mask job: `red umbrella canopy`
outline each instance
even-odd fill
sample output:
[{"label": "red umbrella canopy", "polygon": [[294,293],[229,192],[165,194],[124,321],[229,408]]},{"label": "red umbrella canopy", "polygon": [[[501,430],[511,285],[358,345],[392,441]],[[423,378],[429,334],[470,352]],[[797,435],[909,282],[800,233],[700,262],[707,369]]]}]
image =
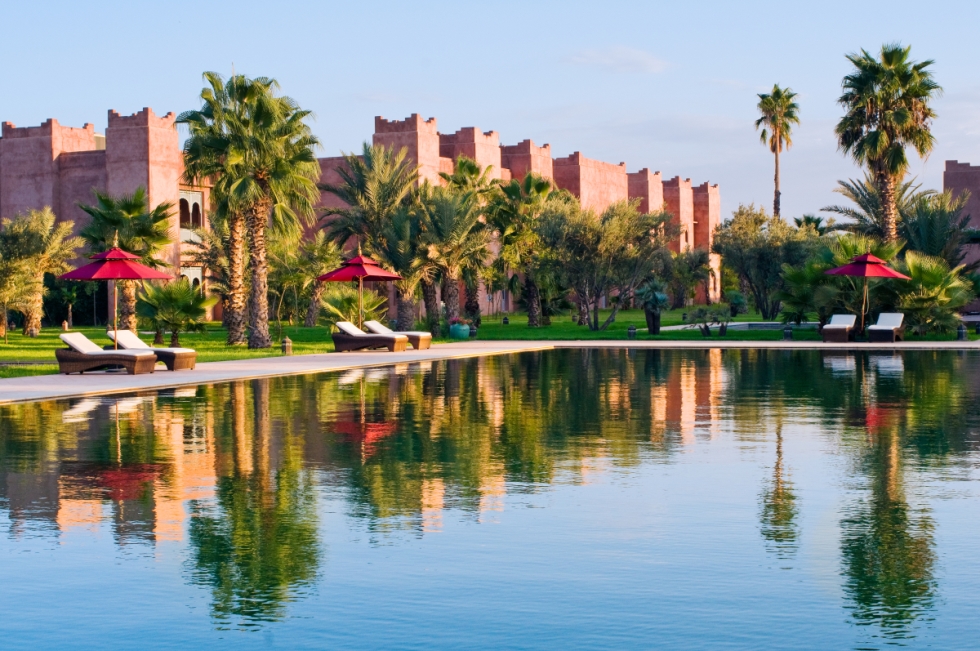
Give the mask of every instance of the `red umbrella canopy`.
[{"label": "red umbrella canopy", "polygon": [[825,273],[831,275],[839,275],[859,277],[875,277],[904,279],[908,281],[909,277],[894,270],[887,266],[885,261],[869,253],[854,256],[851,263],[832,269],[826,271]]},{"label": "red umbrella canopy", "polygon": [[143,280],[166,279],[173,279],[172,275],[156,270],[136,262],[140,257],[117,248],[113,248],[108,251],[91,256],[92,262],[60,276],[61,279],[86,281],[93,280],[120,280],[139,279]]},{"label": "red umbrella canopy", "polygon": [[360,279],[366,281],[381,281],[400,280],[401,276],[387,271],[379,266],[372,259],[359,255],[341,264],[339,268],[317,278],[320,282],[340,282],[351,281]]}]

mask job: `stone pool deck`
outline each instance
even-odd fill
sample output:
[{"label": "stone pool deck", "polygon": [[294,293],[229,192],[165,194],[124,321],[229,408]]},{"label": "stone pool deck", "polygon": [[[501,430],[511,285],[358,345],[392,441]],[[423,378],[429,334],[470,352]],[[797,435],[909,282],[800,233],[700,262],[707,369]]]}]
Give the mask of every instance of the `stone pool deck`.
[{"label": "stone pool deck", "polygon": [[172,372],[159,370],[152,374],[130,376],[116,373],[91,373],[83,375],[47,375],[0,379],[0,404],[161,389],[171,387],[214,383],[286,375],[296,375],[417,362],[568,348],[655,349],[753,349],[849,351],[980,350],[980,342],[850,343],[827,344],[813,341],[730,341],[712,339],[677,341],[582,340],[558,341],[471,341],[434,345],[430,350],[395,353],[375,351],[305,355],[200,363],[195,370]]}]

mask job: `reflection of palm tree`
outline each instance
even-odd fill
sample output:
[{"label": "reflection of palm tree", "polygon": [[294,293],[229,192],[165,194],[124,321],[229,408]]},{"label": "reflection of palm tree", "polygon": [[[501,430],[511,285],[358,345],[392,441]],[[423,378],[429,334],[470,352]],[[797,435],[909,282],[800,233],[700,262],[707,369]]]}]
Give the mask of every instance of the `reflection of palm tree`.
[{"label": "reflection of palm tree", "polygon": [[190,538],[194,550],[193,581],[211,586],[213,597],[212,611],[216,619],[225,621],[240,617],[244,625],[283,618],[286,602],[316,579],[320,558],[314,479],[303,467],[301,441],[285,440],[281,446],[279,467],[272,470],[270,453],[272,431],[268,379],[253,382],[254,423],[245,422],[245,383],[236,384],[232,390],[230,441],[224,442],[239,448],[245,440],[255,438],[255,445],[244,450],[236,449],[233,472],[218,479],[216,504],[193,503],[194,516],[190,526]]},{"label": "reflection of palm tree", "polygon": [[886,635],[899,635],[906,631],[919,614],[932,607],[935,584],[932,568],[935,561],[932,520],[926,516],[915,517],[911,513],[902,488],[901,456],[897,432],[893,430],[878,436],[870,459],[872,479],[870,500],[862,501],[842,522],[842,559],[845,577],[845,591],[852,602],[854,617],[859,623],[880,625]]},{"label": "reflection of palm tree", "polygon": [[793,491],[793,485],[786,475],[783,464],[783,448],[782,423],[779,422],[776,431],[776,459],[773,470],[773,477],[763,490],[762,497],[761,530],[764,537],[772,546],[778,557],[784,557],[796,552],[798,538],[796,497]]}]

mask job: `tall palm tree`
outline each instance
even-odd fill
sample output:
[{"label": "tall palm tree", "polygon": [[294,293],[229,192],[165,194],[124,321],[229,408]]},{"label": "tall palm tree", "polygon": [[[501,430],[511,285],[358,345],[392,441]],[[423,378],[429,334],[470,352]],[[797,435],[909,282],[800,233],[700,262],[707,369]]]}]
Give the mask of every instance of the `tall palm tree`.
[{"label": "tall palm tree", "polygon": [[218,301],[218,297],[207,297],[184,278],[160,285],[148,284],[139,298],[137,305],[138,314],[154,322],[159,330],[169,330],[171,334],[170,347],[179,347],[179,332],[203,332],[206,328],[205,316],[208,308],[212,306]]},{"label": "tall palm tree", "polygon": [[322,229],[309,238],[305,238],[300,247],[299,265],[305,279],[312,287],[310,294],[310,300],[304,322],[304,327],[316,327],[320,312],[321,302],[326,284],[315,279],[336,268],[341,262],[341,252],[336,243],[328,239],[325,233]]},{"label": "tall palm tree", "polygon": [[81,238],[72,236],[74,223],[70,221],[58,222],[50,207],[42,210],[31,210],[10,220],[6,219],[0,224],[0,301],[3,335],[6,341],[7,308],[13,306],[25,315],[23,333],[40,330],[43,313],[44,279],[46,273],[59,274],[70,270],[69,261],[75,257],[83,242]]},{"label": "tall palm tree", "polygon": [[323,217],[336,217],[323,224],[329,236],[342,245],[354,239],[367,254],[377,256],[384,245],[380,240],[395,211],[413,201],[413,192],[418,180],[418,166],[407,159],[407,151],[404,147],[399,151],[380,145],[374,146],[364,143],[361,155],[344,154],[346,165],[336,169],[341,178],[341,184],[320,184],[321,191],[333,194],[347,204],[347,208],[328,208],[322,211]]},{"label": "tall palm tree", "polygon": [[508,183],[499,185],[498,190],[490,200],[487,209],[488,221],[495,231],[501,247],[500,263],[505,264],[522,275],[527,299],[528,325],[535,328],[540,325],[541,310],[540,293],[534,275],[539,246],[539,239],[535,227],[552,190],[551,182],[533,173],[528,173],[522,180],[514,179]]},{"label": "tall palm tree", "polygon": [[447,319],[459,318],[459,286],[464,268],[472,264],[483,264],[489,256],[489,232],[481,221],[482,213],[475,192],[460,192],[445,188],[436,188],[430,199],[422,208],[423,235],[428,260],[439,270],[443,278],[444,300]]},{"label": "tall palm tree", "polygon": [[912,147],[921,158],[926,156],[933,150],[934,140],[930,127],[935,114],[929,103],[942,92],[929,69],[933,61],[914,62],[909,59],[910,48],[894,44],[882,45],[878,59],[863,49],[860,54],[846,55],[856,69],[842,79],[843,93],[838,101],[845,108],[845,114],[836,126],[839,148],[861,165],[867,166],[881,197],[885,237],[890,241],[898,240],[898,214],[895,189],[902,181],[910,167],[905,148]]},{"label": "tall palm tree", "polygon": [[[269,333],[267,231],[269,224],[281,229],[296,229],[301,219],[311,224],[315,216],[314,206],[319,198],[316,182],[320,175],[320,167],[313,150],[319,143],[306,122],[311,112],[301,110],[292,98],[276,95],[279,85],[274,79],[261,77],[253,80],[237,74],[224,85],[232,110],[223,110],[219,118],[197,111],[182,114],[179,120],[192,126],[192,136],[185,145],[185,157],[201,161],[194,177],[215,176],[215,191],[227,199],[229,212],[243,214],[248,237],[251,272],[248,348],[267,348],[272,345]],[[219,75],[208,73],[204,77],[212,85],[201,93],[208,109],[208,98],[222,82]],[[201,125],[199,142],[191,143],[197,125]]]},{"label": "tall palm tree", "polygon": [[[393,214],[380,239],[383,247],[379,252],[379,258],[385,266],[400,275],[401,279],[393,283],[397,294],[397,319],[398,329],[405,331],[413,329],[415,317],[415,298],[423,281],[431,284],[435,269],[434,262],[428,259],[422,212],[416,207],[401,207]],[[434,310],[429,304],[426,309]],[[438,317],[438,310],[433,313]]]},{"label": "tall palm tree", "polygon": [[840,228],[833,219],[827,220],[822,217],[810,214],[806,214],[801,218],[794,218],[793,221],[798,229],[808,227],[812,228],[818,235],[822,236],[830,232],[840,230]]},{"label": "tall palm tree", "polygon": [[[853,221],[840,224],[839,229],[880,239],[886,239],[885,219],[881,194],[871,175],[866,173],[863,180],[838,180],[838,187],[833,190],[850,200],[855,207],[837,205],[825,206],[820,210],[838,214]],[[921,184],[914,184],[914,180],[898,183],[895,188],[896,217],[900,225],[903,218],[920,199],[935,194],[932,190],[919,191]]]},{"label": "tall palm tree", "polygon": [[[942,193],[933,193],[919,198],[904,214],[900,227],[900,235],[907,243],[908,250],[943,259],[951,268],[963,264],[966,253],[966,246],[978,232],[969,226],[970,216],[963,211],[970,194],[965,192],[955,199],[949,190]],[[971,272],[980,264],[979,260],[964,265],[964,271]]]},{"label": "tall palm tree", "polygon": [[760,139],[763,144],[768,145],[775,158],[774,193],[773,213],[776,217],[780,217],[780,205],[781,201],[779,156],[784,147],[788,150],[792,145],[792,127],[799,124],[798,105],[794,100],[797,94],[788,88],[784,89],[776,84],[770,93],[758,94],[759,102],[757,107],[761,115],[755,122],[756,129],[762,128]]},{"label": "tall palm tree", "polygon": [[[139,256],[139,261],[144,265],[156,268],[164,267],[169,264],[158,257],[171,243],[170,221],[173,204],[165,201],[150,210],[145,188],[139,186],[131,195],[113,196],[95,190],[96,205],[79,204],[79,208],[91,216],[91,222],[79,232],[92,252],[103,252],[115,246],[129,253]],[[119,315],[118,326],[135,332],[137,327],[136,310],[136,281],[123,279],[120,283],[120,303],[117,308]]]},{"label": "tall palm tree", "polygon": [[230,331],[229,325],[233,312],[230,306],[232,299],[232,287],[233,281],[231,271],[232,248],[228,218],[226,214],[215,211],[210,215],[207,228],[194,230],[200,240],[189,244],[189,258],[203,269],[207,292],[219,297],[222,308],[222,326]]}]

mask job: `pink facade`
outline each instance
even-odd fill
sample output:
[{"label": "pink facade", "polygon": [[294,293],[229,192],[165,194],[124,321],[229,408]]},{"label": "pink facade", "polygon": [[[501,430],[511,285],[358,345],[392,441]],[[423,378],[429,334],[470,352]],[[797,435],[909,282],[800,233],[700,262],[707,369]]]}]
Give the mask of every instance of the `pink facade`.
[{"label": "pink facade", "polygon": [[509,172],[512,178],[522,179],[530,172],[550,179],[554,177],[553,168],[553,162],[550,145],[537,146],[529,139],[512,146],[501,146],[501,158],[503,168]]},{"label": "pink facade", "polygon": [[582,156],[578,151],[567,157],[555,159],[553,163],[555,185],[570,192],[579,198],[583,207],[600,213],[614,203],[628,199],[628,181],[625,162],[614,165]]},{"label": "pink facade", "polygon": [[653,212],[661,209],[664,204],[663,182],[660,171],[652,172],[645,168],[637,172],[628,173],[628,189],[629,199],[640,199],[639,210],[645,213]]},{"label": "pink facade", "polygon": [[454,162],[458,157],[464,156],[474,160],[483,168],[490,168],[489,178],[500,179],[502,166],[501,161],[501,149],[497,132],[493,131],[482,133],[475,127],[467,127],[457,131],[453,134],[440,134],[440,157]]},{"label": "pink facade", "polygon": [[[717,184],[711,185],[706,182],[692,189],[693,201],[693,247],[708,250],[709,254],[711,273],[707,286],[707,297],[713,302],[721,301],[721,256],[710,252],[713,241],[713,234],[721,219],[720,192]],[[699,287],[699,302],[705,302],[704,287]]]},{"label": "pink facade", "polygon": [[[961,163],[957,161],[946,161],[943,182],[944,190],[951,191],[954,197],[958,197],[964,192],[969,192],[969,198],[964,209],[964,213],[970,216],[969,226],[975,229],[980,228],[980,166],[973,166],[968,163]],[[980,247],[972,245],[965,257],[965,263],[971,263],[980,259]],[[966,308],[971,311],[980,310],[980,301],[976,301]]]},{"label": "pink facade", "polygon": [[679,229],[678,238],[669,246],[672,252],[684,252],[692,248],[694,244],[694,206],[692,185],[690,179],[682,179],[678,176],[664,182],[663,187],[664,201],[667,209],[673,216],[674,223]]}]

